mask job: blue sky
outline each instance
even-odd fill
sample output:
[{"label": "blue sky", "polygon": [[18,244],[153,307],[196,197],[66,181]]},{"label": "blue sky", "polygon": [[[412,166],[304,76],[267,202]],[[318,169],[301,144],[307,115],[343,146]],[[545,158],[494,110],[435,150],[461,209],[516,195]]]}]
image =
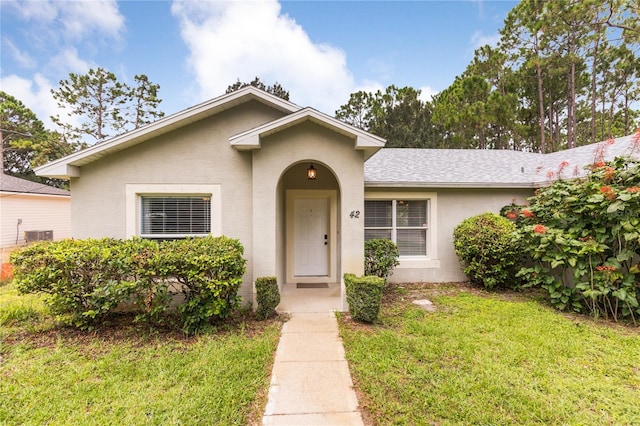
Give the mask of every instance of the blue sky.
[{"label": "blue sky", "polygon": [[54,128],[48,117],[58,112],[49,91],[71,72],[84,74],[90,68],[102,67],[115,73],[120,81],[131,82],[135,74],[146,74],[152,82],[160,84],[161,110],[171,114],[221,94],[237,79],[250,82],[257,75],[268,84],[277,81],[290,91],[291,101],[302,106],[311,106],[331,115],[357,90],[378,90],[393,84],[421,89],[425,98],[449,86],[471,61],[475,48],[487,43],[496,44],[505,16],[518,2],[504,0],[432,1],[159,1],[20,1],[0,0],[1,38],[0,89],[25,102],[49,128]]}]

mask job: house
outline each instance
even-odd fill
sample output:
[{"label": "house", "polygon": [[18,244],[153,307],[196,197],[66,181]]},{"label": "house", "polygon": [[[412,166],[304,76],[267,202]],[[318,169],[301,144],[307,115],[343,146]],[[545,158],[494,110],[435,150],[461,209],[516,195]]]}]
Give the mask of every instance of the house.
[{"label": "house", "polygon": [[62,239],[71,237],[70,192],[65,190],[0,173],[0,254],[1,262],[8,262],[9,253],[11,249],[31,241],[46,239]]},{"label": "house", "polygon": [[298,283],[342,283],[343,273],[363,274],[363,246],[365,238],[386,237],[397,242],[402,258],[391,279],[398,281],[460,281],[465,279],[452,246],[453,228],[465,218],[486,211],[496,211],[513,201],[521,204],[538,187],[549,182],[548,170],[556,170],[563,159],[572,160],[572,152],[545,155],[512,151],[384,149],[385,140],[310,108],[303,108],[255,88],[248,87],[211,100],[37,168],[38,175],[70,179],[73,238],[104,237],[126,238],[136,236],[161,239],[212,234],[237,238],[244,244],[247,270],[240,293],[244,300],[253,300],[252,285],[258,277],[276,275],[280,285]]}]

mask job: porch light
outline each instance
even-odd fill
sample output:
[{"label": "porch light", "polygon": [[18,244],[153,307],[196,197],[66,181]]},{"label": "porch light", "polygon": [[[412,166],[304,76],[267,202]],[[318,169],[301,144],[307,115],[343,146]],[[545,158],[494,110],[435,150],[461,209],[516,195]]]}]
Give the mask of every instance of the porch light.
[{"label": "porch light", "polygon": [[317,171],[314,167],[312,162],[307,170],[307,179],[310,180],[315,180],[317,176]]}]

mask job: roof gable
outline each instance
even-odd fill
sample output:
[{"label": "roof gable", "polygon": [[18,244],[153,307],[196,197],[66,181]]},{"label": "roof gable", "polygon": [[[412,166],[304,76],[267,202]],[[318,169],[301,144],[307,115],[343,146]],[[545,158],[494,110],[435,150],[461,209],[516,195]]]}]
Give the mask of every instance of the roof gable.
[{"label": "roof gable", "polygon": [[238,90],[207,101],[161,119],[153,123],[101,142],[83,150],[69,155],[34,169],[37,175],[61,178],[80,177],[79,167],[177,129],[253,100],[260,102],[288,114],[300,110],[299,106],[252,86],[248,86]]},{"label": "roof gable", "polygon": [[309,121],[332,130],[353,140],[355,149],[365,151],[365,158],[368,158],[385,145],[385,139],[379,137],[357,128],[320,112],[312,108],[307,107],[286,116],[240,134],[232,136],[229,140],[231,146],[240,151],[245,150],[261,149],[261,140],[265,137],[279,132],[302,123]]}]

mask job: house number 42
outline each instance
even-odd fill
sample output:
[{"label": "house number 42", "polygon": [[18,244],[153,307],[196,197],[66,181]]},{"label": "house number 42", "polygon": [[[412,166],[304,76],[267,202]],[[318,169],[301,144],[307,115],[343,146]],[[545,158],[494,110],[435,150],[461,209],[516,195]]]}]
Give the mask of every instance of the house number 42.
[{"label": "house number 42", "polygon": [[360,211],[358,210],[353,210],[355,211],[351,211],[349,216],[351,217],[349,218],[359,218],[360,216]]}]

